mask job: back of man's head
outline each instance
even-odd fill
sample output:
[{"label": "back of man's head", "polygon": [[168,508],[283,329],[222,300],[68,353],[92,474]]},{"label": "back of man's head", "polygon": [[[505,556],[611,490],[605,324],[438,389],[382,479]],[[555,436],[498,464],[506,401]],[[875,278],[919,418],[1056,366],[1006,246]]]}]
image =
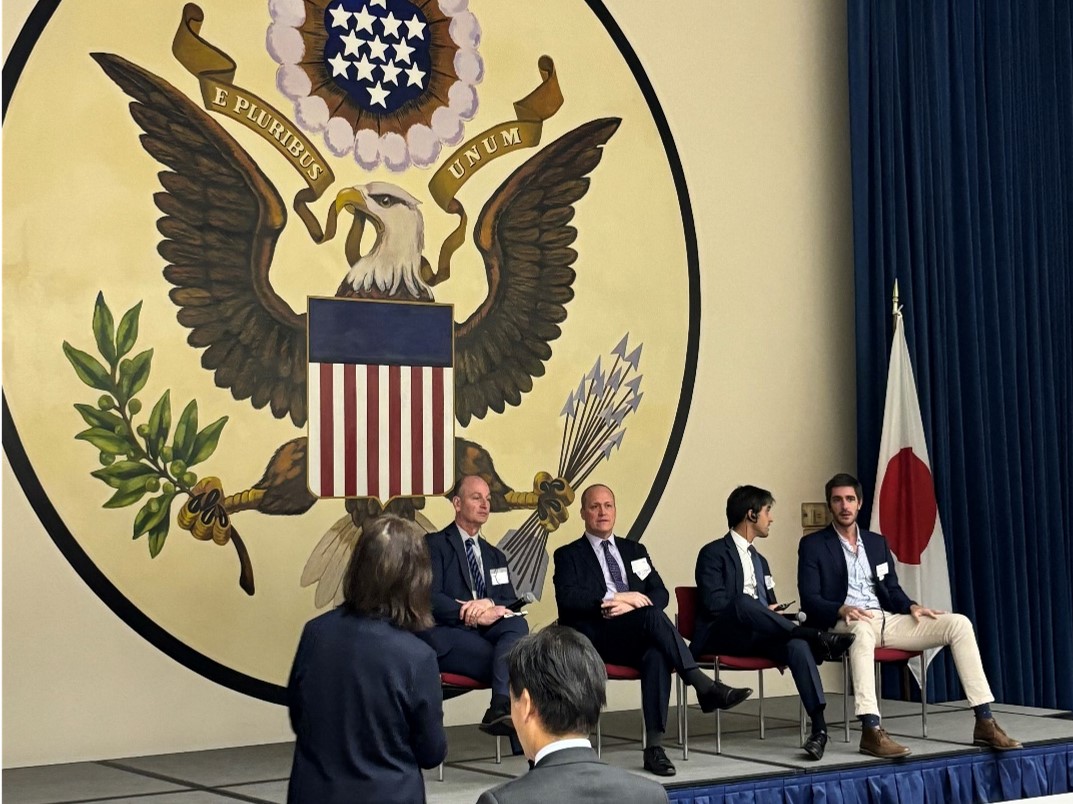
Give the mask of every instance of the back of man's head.
[{"label": "back of man's head", "polygon": [[511,649],[507,658],[510,688],[514,699],[521,697],[523,690],[527,691],[545,730],[552,735],[587,735],[595,728],[606,699],[606,667],[590,641],[574,629],[562,626],[550,626],[518,641]]}]

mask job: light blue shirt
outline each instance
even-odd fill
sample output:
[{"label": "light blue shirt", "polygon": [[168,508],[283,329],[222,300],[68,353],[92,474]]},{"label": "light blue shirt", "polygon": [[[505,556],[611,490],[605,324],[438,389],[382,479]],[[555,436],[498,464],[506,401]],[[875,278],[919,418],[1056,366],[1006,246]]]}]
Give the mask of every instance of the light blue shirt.
[{"label": "light blue shirt", "polygon": [[603,600],[612,600],[617,593],[617,589],[611,578],[605,558],[605,552],[602,545],[606,542],[609,546],[611,556],[615,561],[619,568],[623,581],[628,583],[627,576],[621,556],[616,546],[613,534],[605,540],[586,532],[585,537],[593,548],[601,567],[605,581],[606,591]]},{"label": "light blue shirt", "polygon": [[866,551],[860,538],[859,526],[857,526],[856,548],[851,547],[848,541],[840,535],[838,537],[841,544],[846,562],[848,575],[848,586],[845,604],[863,609],[881,610],[881,606],[874,590],[873,575]]}]

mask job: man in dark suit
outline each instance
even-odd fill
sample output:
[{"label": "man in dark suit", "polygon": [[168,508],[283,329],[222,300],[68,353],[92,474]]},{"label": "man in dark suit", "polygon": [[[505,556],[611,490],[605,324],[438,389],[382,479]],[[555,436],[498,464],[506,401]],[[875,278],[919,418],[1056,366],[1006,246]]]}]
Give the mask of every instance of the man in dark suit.
[{"label": "man in dark suit", "polygon": [[422,635],[436,651],[440,670],[464,675],[489,683],[492,690],[490,706],[482,719],[481,730],[498,736],[512,736],[506,657],[511,646],[529,632],[526,621],[507,607],[519,599],[510,579],[505,554],[481,537],[480,528],[488,519],[490,508],[490,489],[481,476],[463,476],[452,501],[456,514],[455,521],[443,530],[427,536],[432,566],[432,611],[436,626]]},{"label": "man in dark suit", "polygon": [[989,704],[994,698],[983,670],[978,647],[971,623],[962,615],[933,610],[910,600],[898,583],[893,556],[883,535],[860,529],[857,522],[862,499],[860,483],[851,474],[837,474],[825,485],[826,500],[834,519],[831,526],[803,538],[799,545],[798,587],[810,624],[857,636],[848,653],[855,695],[855,711],[862,724],[860,752],[879,757],[905,756],[911,751],[893,740],[881,727],[873,670],[874,648],[880,646],[916,651],[949,646],[963,687],[976,715],[973,743],[999,749],[1019,748],[1021,744],[1004,733],[992,716]]},{"label": "man in dark suit", "polygon": [[642,709],[645,721],[647,744],[644,754],[644,767],[657,775],[670,776],[677,772],[662,747],[668,712],[672,670],[695,689],[703,712],[729,708],[747,699],[752,689],[734,689],[710,679],[697,664],[672,622],[663,611],[670,597],[643,544],[613,536],[616,513],[614,493],[605,485],[593,485],[583,491],[581,503],[586,532],[581,538],[558,549],[554,556],[554,585],[560,623],[575,628],[589,638],[605,662],[636,667],[640,670]]},{"label": "man in dark suit", "polygon": [[817,668],[817,659],[839,661],[853,642],[853,634],[831,634],[797,624],[777,613],[775,586],[766,558],[757,551],[753,541],[767,538],[774,520],[771,513],[774,497],[766,490],[746,484],[737,488],[727,498],[726,512],[730,533],[706,545],[699,553],[696,566],[698,597],[697,623],[690,649],[695,657],[713,653],[766,658],[789,667],[811,723],[811,732],[803,747],[807,755],[816,761],[822,758],[828,740],[824,715],[825,699]]},{"label": "man in dark suit", "polygon": [[663,787],[653,781],[604,763],[592,748],[588,736],[595,727],[606,699],[606,674],[602,660],[588,640],[572,628],[553,626],[519,640],[508,655],[512,718],[522,747],[533,765],[527,774],[482,793],[477,804],[544,804],[549,801],[575,801],[593,804],[666,804],[668,797]]}]

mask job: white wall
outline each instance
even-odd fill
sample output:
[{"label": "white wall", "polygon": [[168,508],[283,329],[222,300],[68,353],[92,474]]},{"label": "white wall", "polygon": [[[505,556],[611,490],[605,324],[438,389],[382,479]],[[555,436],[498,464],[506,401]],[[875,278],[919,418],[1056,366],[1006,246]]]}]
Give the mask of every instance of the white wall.
[{"label": "white wall", "polygon": [[[653,18],[653,4],[639,0],[613,0],[608,4],[636,50],[663,104],[685,166],[699,238],[703,304],[700,360],[690,421],[665,497],[650,524],[654,558],[669,586],[692,582],[694,556],[703,544],[721,534],[723,500],[734,485],[750,482],[772,489],[777,499],[775,533],[765,547],[783,599],[795,597],[794,583],[800,502],[822,499],[822,482],[835,471],[855,469],[854,367],[845,5],[839,0],[789,4],[775,0],[695,1],[676,4],[677,22]],[[165,657],[116,618],[79,579],[37,522],[5,461],[3,473],[3,763],[5,767],[280,741],[290,737],[284,710],[219,688]],[[3,3],[5,54],[32,3],[22,0]],[[480,716],[481,701],[448,703],[450,722],[471,722]],[[636,685],[618,684],[610,695],[614,707],[637,707]],[[788,679],[771,680],[769,694],[793,691]]]}]

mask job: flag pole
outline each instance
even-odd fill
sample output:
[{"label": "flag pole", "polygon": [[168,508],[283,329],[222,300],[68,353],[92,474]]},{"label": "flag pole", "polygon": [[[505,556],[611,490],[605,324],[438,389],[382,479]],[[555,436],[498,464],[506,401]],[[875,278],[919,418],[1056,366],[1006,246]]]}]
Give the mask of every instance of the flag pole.
[{"label": "flag pole", "polygon": [[899,304],[899,293],[898,280],[895,278],[893,287],[892,304],[892,328],[896,327],[898,319],[901,314],[901,308]]}]

